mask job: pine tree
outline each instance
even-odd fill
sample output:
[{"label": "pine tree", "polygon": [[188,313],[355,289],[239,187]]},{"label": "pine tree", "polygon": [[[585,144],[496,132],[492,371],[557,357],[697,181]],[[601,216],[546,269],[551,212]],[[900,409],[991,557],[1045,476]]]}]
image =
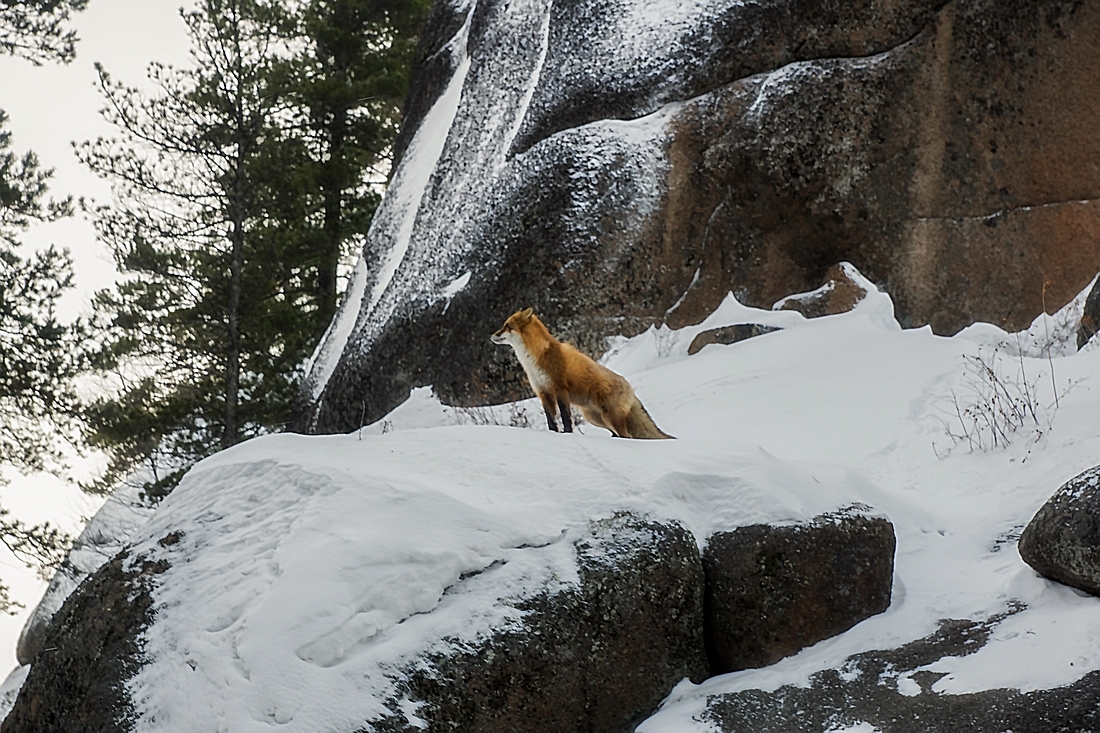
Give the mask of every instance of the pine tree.
[{"label": "pine tree", "polygon": [[304,363],[336,309],[338,263],[349,241],[365,233],[377,201],[386,156],[397,129],[416,32],[427,0],[386,0],[372,5],[361,0],[203,0],[195,12],[184,15],[194,44],[195,69],[182,71],[153,64],[150,73],[160,92],[152,98],[115,83],[100,69],[107,118],[120,132],[118,139],[85,143],[77,152],[88,166],[114,183],[114,203],[94,210],[99,237],[113,249],[123,278],[115,288],[96,295],[104,346],[96,367],[114,373],[118,394],[98,401],[86,411],[90,442],[111,454],[111,467],[99,483],[109,486],[144,465],[147,494],[157,496],[171,489],[191,463],[248,437],[282,429],[289,417]]},{"label": "pine tree", "polygon": [[99,237],[113,249],[123,280],[113,289],[97,294],[96,306],[106,338],[96,366],[113,371],[121,387],[117,397],[98,400],[87,412],[90,442],[111,454],[112,464],[101,483],[116,482],[142,464],[150,470],[149,493],[168,491],[192,462],[251,436],[281,427],[294,394],[295,369],[303,359],[308,340],[298,335],[315,330],[296,269],[280,238],[266,235],[271,209],[283,202],[271,199],[271,151],[282,137],[277,121],[285,114],[280,96],[268,87],[271,67],[285,50],[278,32],[279,16],[270,4],[253,0],[204,0],[196,11],[185,15],[194,46],[195,70],[178,70],[154,64],[149,73],[161,92],[153,98],[114,83],[100,68],[101,87],[108,104],[105,113],[122,137],[83,144],[77,152],[88,166],[114,183],[115,202],[94,210]]},{"label": "pine tree", "polygon": [[38,65],[47,60],[70,62],[75,56],[76,32],[63,27],[73,12],[79,12],[87,6],[87,0],[0,0],[0,52],[25,58]]},{"label": "pine tree", "polygon": [[33,221],[51,221],[71,214],[71,200],[46,201],[47,183],[53,171],[40,169],[36,156],[29,152],[19,156],[11,151],[11,133],[3,129],[8,117],[0,111],[0,464],[28,473],[60,466],[59,437],[73,428],[70,419],[77,407],[72,381],[82,368],[81,324],[62,324],[56,317],[56,306],[63,292],[72,286],[72,265],[67,253],[52,247],[24,259],[18,253],[18,235]]},{"label": "pine tree", "polygon": [[[0,486],[6,481],[2,468],[26,472],[61,468],[60,437],[72,431],[76,405],[72,379],[84,368],[81,324],[62,324],[56,317],[56,305],[63,292],[72,286],[72,265],[67,253],[52,247],[24,259],[17,252],[19,235],[33,221],[49,221],[71,214],[71,200],[55,201],[45,199],[52,171],[41,169],[33,152],[17,155],[11,151],[11,133],[4,129],[8,116],[0,109]],[[87,0],[11,0],[0,3],[0,53],[23,57],[37,65],[47,60],[69,62],[75,55],[75,32],[63,28],[71,13],[83,9]],[[36,568],[44,579],[63,562],[72,538],[48,524],[28,526],[0,507],[0,541],[29,567]],[[12,613],[21,605],[10,598],[9,589],[0,582],[0,611]]]}]

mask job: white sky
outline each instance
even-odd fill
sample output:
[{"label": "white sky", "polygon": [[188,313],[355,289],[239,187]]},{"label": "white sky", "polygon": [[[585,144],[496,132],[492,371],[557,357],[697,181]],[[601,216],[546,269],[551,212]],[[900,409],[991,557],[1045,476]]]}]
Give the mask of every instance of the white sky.
[{"label": "white sky", "polygon": [[[152,60],[183,67],[190,62],[185,25],[179,16],[179,0],[91,0],[86,11],[76,16],[73,26],[78,32],[77,58],[69,65],[45,64],[39,68],[20,58],[0,56],[0,106],[10,117],[7,127],[13,134],[13,150],[20,154],[29,149],[37,153],[42,167],[56,169],[51,190],[56,197],[68,195],[106,200],[109,196],[109,186],[81,165],[73,154],[72,143],[112,135],[112,129],[99,115],[103,102],[96,85],[95,62],[102,63],[114,80],[133,86],[147,85],[146,68]],[[84,312],[92,292],[112,283],[115,271],[109,251],[96,242],[92,225],[79,214],[68,220],[35,227],[21,239],[26,247],[43,247],[52,243],[69,249],[75,261],[77,291],[66,299],[64,317]]]},{"label": "white sky", "polygon": [[[95,62],[102,63],[115,80],[134,87],[147,84],[145,70],[152,60],[183,67],[190,62],[186,29],[179,15],[179,0],[91,0],[87,11],[77,15],[73,24],[80,37],[76,58],[70,65],[50,64],[37,67],[22,59],[0,56],[0,107],[11,117],[6,128],[13,133],[13,152],[36,151],[43,167],[56,169],[51,188],[52,195],[108,199],[109,186],[86,170],[74,156],[71,143],[112,135],[112,128],[103,121],[98,112],[103,103],[96,86]],[[92,224],[80,215],[60,222],[35,227],[21,238],[25,250],[54,244],[70,250],[75,263],[77,289],[64,300],[62,318],[88,312],[91,293],[110,284],[116,274],[110,252],[96,241]],[[71,532],[78,531],[84,518],[95,512],[102,500],[88,496],[50,476],[21,477],[0,492],[0,503],[29,524],[49,521]],[[46,585],[0,547],[0,577],[27,608],[16,617],[0,615],[0,679],[15,665],[15,643],[24,622]]]}]

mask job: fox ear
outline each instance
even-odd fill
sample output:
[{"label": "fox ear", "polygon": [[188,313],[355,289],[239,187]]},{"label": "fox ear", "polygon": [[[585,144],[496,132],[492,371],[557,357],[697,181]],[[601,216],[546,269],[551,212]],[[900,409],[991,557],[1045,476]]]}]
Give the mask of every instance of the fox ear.
[{"label": "fox ear", "polygon": [[525,320],[529,319],[533,314],[533,308],[528,307],[519,314],[522,319]]}]

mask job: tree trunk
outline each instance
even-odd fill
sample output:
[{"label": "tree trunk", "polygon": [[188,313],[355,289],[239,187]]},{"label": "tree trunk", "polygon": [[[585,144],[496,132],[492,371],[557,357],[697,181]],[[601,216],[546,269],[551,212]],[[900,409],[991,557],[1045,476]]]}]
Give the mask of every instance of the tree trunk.
[{"label": "tree trunk", "polygon": [[[222,441],[223,449],[238,443],[240,430],[238,412],[240,395],[242,279],[244,252],[245,173],[244,166],[250,145],[242,86],[243,69],[239,36],[234,36],[236,84],[234,104],[236,147],[229,193],[228,210],[231,227],[230,274],[227,315],[228,337],[226,360],[226,384],[224,426]],[[237,8],[233,3],[232,10],[235,17]]]},{"label": "tree trunk", "polygon": [[345,180],[344,148],[348,110],[346,106],[342,104],[335,108],[327,131],[328,135],[329,157],[322,180],[324,213],[324,242],[318,267],[318,327],[322,333],[335,314],[337,302],[337,271],[343,243],[343,192],[350,184]]}]

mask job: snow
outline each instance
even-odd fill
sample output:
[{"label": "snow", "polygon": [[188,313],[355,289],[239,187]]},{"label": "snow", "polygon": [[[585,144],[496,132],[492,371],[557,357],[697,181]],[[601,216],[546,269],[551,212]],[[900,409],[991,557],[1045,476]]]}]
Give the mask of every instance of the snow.
[{"label": "snow", "polygon": [[351,305],[361,303],[366,290],[368,269],[365,257],[361,255],[354,268],[346,291],[343,296],[341,305],[318,346],[307,362],[305,372],[310,375],[311,394],[315,400],[323,390],[336,366],[340,355],[354,326],[358,309]]},{"label": "snow", "polygon": [[30,671],[31,665],[26,665],[18,666],[9,674],[0,687],[0,710],[5,717],[14,705],[17,696]]},{"label": "snow", "polygon": [[[859,502],[893,521],[898,540],[893,601],[887,612],[774,665],[679,685],[639,732],[664,733],[710,730],[696,719],[710,694],[806,684],[811,675],[866,650],[893,648],[933,633],[940,618],[988,619],[1018,600],[1027,607],[996,625],[989,645],[967,657],[942,659],[922,669],[945,674],[932,689],[949,695],[1010,686],[1027,690],[1065,685],[1100,667],[1100,600],[1038,577],[1018,556],[1014,539],[1041,504],[1065,481],[1095,464],[1100,451],[1099,396],[1089,380],[1100,368],[1100,349],[1006,360],[1006,381],[1022,363],[1044,405],[1068,382],[1048,426],[1019,428],[1005,447],[982,451],[947,436],[953,395],[965,394],[965,358],[1013,336],[984,325],[949,339],[897,326],[889,298],[861,279],[869,294],[849,313],[808,320],[796,312],[751,309],[730,297],[702,324],[676,331],[664,328],[613,342],[604,363],[628,377],[652,416],[675,441],[627,441],[583,424],[575,435],[549,433],[535,400],[489,408],[462,409],[442,406],[427,387],[417,390],[384,420],[345,436],[274,435],[250,441],[200,463],[132,539],[137,552],[163,556],[172,564],[154,593],[158,619],[145,636],[150,662],[129,685],[142,716],[138,731],[260,731],[279,723],[284,731],[353,730],[382,712],[380,701],[394,690],[393,671],[446,636],[468,641],[516,618],[515,601],[556,583],[566,588],[576,577],[570,541],[589,521],[623,509],[682,522],[702,544],[713,531],[759,522],[788,523]],[[758,323],[783,329],[729,346],[713,344],[688,357],[687,345],[702,330],[737,323]],[[896,681],[903,694],[920,692],[910,673]],[[180,542],[163,549],[157,542],[171,532],[183,532]],[[412,722],[418,719],[414,701],[399,705]]]},{"label": "snow", "polygon": [[[288,731],[347,730],[385,712],[379,702],[393,690],[388,672],[443,637],[474,639],[515,616],[514,601],[532,595],[552,578],[565,586],[576,581],[575,559],[568,538],[591,520],[626,508],[654,517],[677,517],[700,538],[723,526],[804,519],[852,502],[856,494],[848,471],[828,466],[803,466],[775,459],[755,446],[720,441],[688,440],[658,444],[613,440],[605,435],[568,436],[497,426],[451,426],[364,436],[270,436],[219,454],[196,467],[134,540],[138,553],[157,552],[157,541],[175,530],[184,536],[172,549],[188,559],[169,568],[156,595],[157,622],[146,636],[145,651],[153,660],[130,684],[144,717],[143,731],[215,730],[220,720],[232,731],[261,730],[272,720]],[[484,593],[447,594],[464,577],[482,571],[475,581],[489,588]],[[485,593],[511,602],[485,604]]]},{"label": "snow", "polygon": [[[470,60],[467,56],[462,61],[445,91],[433,106],[413,140],[410,155],[417,164],[402,167],[394,182],[394,194],[388,198],[400,212],[400,224],[394,246],[384,259],[378,279],[373,288],[367,310],[368,314],[377,305],[408,250],[419,206],[432,173],[442,151],[457,110],[465,78],[470,66]],[[468,32],[470,15],[462,29]]]},{"label": "snow", "polygon": [[[135,480],[123,485],[103,503],[75,540],[68,556],[68,565],[54,573],[45,592],[26,620],[18,640],[19,647],[27,644],[26,636],[31,633],[39,634],[70,594],[86,576],[92,573],[126,547],[130,538],[153,514],[153,506],[141,500],[142,485]],[[22,654],[31,654],[35,650],[27,648]],[[0,710],[7,710],[0,699]]]}]

